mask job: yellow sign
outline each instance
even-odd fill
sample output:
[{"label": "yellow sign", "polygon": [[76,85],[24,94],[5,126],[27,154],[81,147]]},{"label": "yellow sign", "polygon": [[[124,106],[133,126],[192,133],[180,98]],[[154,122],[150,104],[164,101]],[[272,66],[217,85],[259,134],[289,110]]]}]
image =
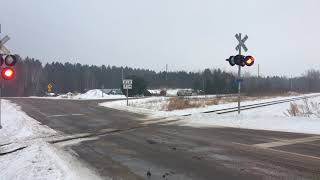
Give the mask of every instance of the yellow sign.
[{"label": "yellow sign", "polygon": [[47,87],[48,89],[48,93],[51,93],[52,91],[53,86],[52,85],[50,82]]}]

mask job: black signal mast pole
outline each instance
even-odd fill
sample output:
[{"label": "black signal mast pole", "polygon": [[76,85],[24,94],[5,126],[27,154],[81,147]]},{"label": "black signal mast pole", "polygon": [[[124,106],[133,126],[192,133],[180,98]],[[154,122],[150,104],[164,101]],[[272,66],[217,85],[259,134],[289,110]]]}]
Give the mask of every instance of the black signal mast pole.
[{"label": "black signal mast pole", "polygon": [[[238,68],[238,114],[240,114],[241,96],[241,67],[239,63]],[[241,47],[238,48],[239,54],[240,56],[241,54]],[[241,33],[239,33],[239,37],[241,40]]]}]

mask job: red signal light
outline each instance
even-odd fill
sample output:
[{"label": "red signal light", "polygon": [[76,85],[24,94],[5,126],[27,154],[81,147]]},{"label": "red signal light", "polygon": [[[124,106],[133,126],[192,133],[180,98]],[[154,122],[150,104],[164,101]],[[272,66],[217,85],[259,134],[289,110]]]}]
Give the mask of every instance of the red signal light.
[{"label": "red signal light", "polygon": [[10,80],[14,77],[15,73],[14,69],[13,69],[9,67],[5,67],[7,68],[3,68],[1,74],[3,79],[8,80]]},{"label": "red signal light", "polygon": [[254,63],[254,58],[251,56],[246,56],[245,59],[245,61],[244,61],[247,66],[252,66]]}]

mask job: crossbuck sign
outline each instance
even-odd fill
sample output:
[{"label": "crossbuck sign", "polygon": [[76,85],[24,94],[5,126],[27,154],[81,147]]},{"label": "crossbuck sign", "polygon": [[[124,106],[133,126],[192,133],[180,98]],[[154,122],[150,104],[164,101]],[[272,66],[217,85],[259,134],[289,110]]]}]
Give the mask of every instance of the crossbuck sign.
[{"label": "crossbuck sign", "polygon": [[246,53],[248,50],[248,49],[244,43],[245,43],[248,38],[248,37],[246,34],[245,36],[242,40],[241,38],[241,34],[236,34],[235,36],[239,43],[236,47],[237,48],[235,48],[238,52],[242,47]]},{"label": "crossbuck sign", "polygon": [[7,35],[1,39],[0,42],[0,52],[3,52],[3,54],[10,54],[10,52],[4,45],[6,42],[10,40],[10,37]]}]

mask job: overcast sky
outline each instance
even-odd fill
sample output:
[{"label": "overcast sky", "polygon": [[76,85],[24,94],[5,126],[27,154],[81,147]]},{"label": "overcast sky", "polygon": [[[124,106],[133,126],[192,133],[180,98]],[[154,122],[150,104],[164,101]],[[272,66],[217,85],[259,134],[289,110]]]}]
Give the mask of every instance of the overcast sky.
[{"label": "overcast sky", "polygon": [[256,59],[256,64],[245,69],[252,73],[257,73],[257,64],[260,64],[261,73],[265,75],[299,75],[308,69],[313,68],[320,69],[320,9],[320,0],[314,0],[205,0],[50,0],[1,0],[0,13],[0,22],[2,26],[2,37],[7,34],[12,38],[6,45],[13,52],[25,56],[37,58],[43,62],[60,61],[78,62],[87,64],[127,66],[152,69],[158,71],[165,69],[165,64],[169,64],[169,70],[178,70],[197,71],[206,68],[220,68],[227,71],[236,70],[236,67],[230,67],[225,59],[236,53],[235,48],[237,42],[234,35],[239,32],[250,36],[246,43],[249,50],[246,54],[253,55]]}]

